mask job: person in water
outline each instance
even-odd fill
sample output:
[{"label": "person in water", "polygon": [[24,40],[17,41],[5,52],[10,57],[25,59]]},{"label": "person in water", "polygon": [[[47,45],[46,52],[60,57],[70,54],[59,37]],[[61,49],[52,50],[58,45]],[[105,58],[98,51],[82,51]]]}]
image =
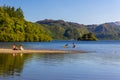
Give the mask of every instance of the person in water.
[{"label": "person in water", "polygon": [[65,43],[64,48],[68,48],[68,44],[66,44]]},{"label": "person in water", "polygon": [[76,46],[73,42],[73,48],[77,47]]}]

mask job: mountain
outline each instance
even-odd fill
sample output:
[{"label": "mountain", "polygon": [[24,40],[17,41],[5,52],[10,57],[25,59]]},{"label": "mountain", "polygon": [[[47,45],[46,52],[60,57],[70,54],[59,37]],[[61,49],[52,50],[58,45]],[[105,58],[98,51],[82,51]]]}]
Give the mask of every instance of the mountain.
[{"label": "mountain", "polygon": [[108,23],[114,26],[116,26],[120,27],[120,21],[118,21],[114,22]]},{"label": "mountain", "polygon": [[87,28],[84,26],[86,25],[71,22],[66,22],[62,20],[52,20],[47,19],[39,21],[35,22],[38,23],[43,26],[47,29],[49,29],[51,31],[51,35],[53,39],[76,39],[84,34],[89,32]]},{"label": "mountain", "polygon": [[119,39],[120,35],[120,23],[118,22],[109,22],[111,23],[106,23],[98,25],[88,25],[86,26],[89,31],[94,33],[97,37],[97,38],[102,39]]},{"label": "mountain", "polygon": [[68,22],[61,20],[52,20],[46,19],[44,20],[39,21],[35,22],[40,24],[41,25],[42,25],[47,29],[51,31],[51,35],[53,39],[77,39],[78,37],[82,37],[83,35],[88,33],[90,32],[94,34],[95,34],[95,36],[99,39],[105,39],[109,40],[107,39],[111,40],[116,39],[120,39],[120,23],[119,21],[115,22],[104,23],[99,25],[94,24],[92,25],[88,25],[80,24],[72,22]]}]

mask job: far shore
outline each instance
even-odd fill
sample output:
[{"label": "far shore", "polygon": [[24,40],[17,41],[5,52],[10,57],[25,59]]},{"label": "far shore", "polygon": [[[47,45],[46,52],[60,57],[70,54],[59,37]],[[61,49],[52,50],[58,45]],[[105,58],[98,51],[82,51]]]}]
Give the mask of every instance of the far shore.
[{"label": "far shore", "polygon": [[2,49],[2,47],[0,50],[0,54],[5,53],[12,53],[10,54],[15,53],[85,53],[85,51],[71,50],[18,50],[6,49]]}]

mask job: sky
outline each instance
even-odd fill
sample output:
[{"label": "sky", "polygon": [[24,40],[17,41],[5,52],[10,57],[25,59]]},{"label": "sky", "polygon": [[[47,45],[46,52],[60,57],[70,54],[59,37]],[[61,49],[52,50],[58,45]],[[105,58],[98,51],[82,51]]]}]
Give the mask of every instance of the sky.
[{"label": "sky", "polygon": [[3,6],[4,4],[10,6],[14,6],[16,8],[22,7],[20,8],[23,10],[25,18],[28,21],[35,22],[39,20],[49,19],[58,20],[63,20],[71,22],[74,22],[82,24],[99,24],[103,23],[110,22],[120,21],[120,0],[0,0],[0,6]]}]

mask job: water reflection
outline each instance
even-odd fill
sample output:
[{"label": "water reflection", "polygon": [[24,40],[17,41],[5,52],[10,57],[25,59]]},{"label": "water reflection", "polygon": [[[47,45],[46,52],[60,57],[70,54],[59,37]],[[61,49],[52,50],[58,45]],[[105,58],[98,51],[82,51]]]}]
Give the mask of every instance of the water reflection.
[{"label": "water reflection", "polygon": [[14,53],[12,54],[0,54],[0,76],[5,76],[3,77],[11,76],[15,76],[13,75],[20,76],[21,73],[24,67],[24,60],[28,57],[32,55],[28,55],[26,56],[21,53],[19,54]]},{"label": "water reflection", "polygon": [[[10,77],[14,76],[13,77],[17,76],[21,76],[21,74],[23,71],[23,69],[27,67],[28,69],[30,68],[26,65],[29,64],[31,64],[28,66],[32,65],[30,66],[35,66],[41,64],[43,64],[47,66],[51,66],[60,65],[66,62],[66,61],[70,61],[69,60],[68,58],[71,57],[68,54],[27,54],[18,53],[15,53],[11,54],[0,54],[0,76],[3,77],[8,77],[12,76]],[[36,62],[39,63],[35,65],[32,63],[34,63]],[[67,58],[67,55],[69,56]]]},{"label": "water reflection", "polygon": [[[116,73],[117,75],[116,71],[120,71],[120,68],[118,68],[120,65],[120,55],[118,54],[115,55],[111,54],[99,54],[93,53],[75,54],[45,54],[29,54],[15,53],[13,54],[0,54],[0,79],[3,78],[3,79],[7,77],[8,77],[8,80],[16,80],[17,77],[21,77],[18,79],[23,80],[31,80],[31,78],[34,80],[39,80],[40,78],[43,80],[50,80],[46,77],[51,78],[51,79],[51,80],[55,80],[58,79],[58,78],[62,80],[66,78],[73,79],[71,78],[75,77],[79,80],[78,78],[80,78],[80,75],[86,77],[87,77],[87,74],[90,78],[93,77],[95,75],[99,75],[103,74],[104,75],[108,74],[111,75]],[[52,75],[59,76],[55,79],[52,79],[54,76]],[[52,78],[50,77],[53,76]],[[61,78],[60,76],[61,74]],[[113,77],[115,77],[114,75]],[[51,73],[53,74],[50,74]],[[90,76],[91,75],[93,76]]]}]

